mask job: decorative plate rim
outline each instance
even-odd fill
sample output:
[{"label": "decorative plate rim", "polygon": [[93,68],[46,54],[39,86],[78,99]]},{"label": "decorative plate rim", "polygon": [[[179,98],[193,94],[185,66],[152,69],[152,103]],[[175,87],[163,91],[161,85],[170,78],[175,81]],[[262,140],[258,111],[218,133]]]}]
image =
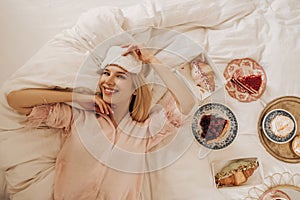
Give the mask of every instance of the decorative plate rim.
[{"label": "decorative plate rim", "polygon": [[[296,136],[297,130],[297,123],[293,115],[288,111],[284,109],[280,109],[280,108],[278,109],[274,109],[266,113],[262,120],[262,130],[265,136],[272,142],[279,144],[284,144],[289,142]],[[265,128],[266,118],[271,114],[274,112],[278,112],[278,111],[286,113],[290,116],[287,116],[292,120],[294,124],[294,128],[292,132],[287,135],[289,136],[284,137],[283,141],[279,141],[280,137],[276,136],[273,134],[275,138],[272,138],[267,132]],[[287,140],[284,138],[288,138]]]},{"label": "decorative plate rim", "polygon": [[[226,66],[224,70],[223,75],[226,79],[225,88],[229,95],[240,102],[252,102],[257,100],[265,93],[267,86],[267,82],[268,80],[266,72],[264,68],[259,62],[254,59],[250,57],[244,57],[242,58],[236,58],[229,61]],[[249,96],[245,99],[243,99],[235,95],[237,91],[237,86],[233,86],[233,88],[229,87],[228,83],[236,72],[237,70],[247,66],[241,66],[242,61],[247,61],[247,60],[257,65],[257,69],[249,66],[247,67],[252,69],[250,70],[253,70],[251,75],[256,75],[258,70],[262,76],[262,82],[260,90],[262,90],[257,94],[250,94],[246,92],[241,92],[244,94]],[[237,63],[238,67],[234,69],[231,75],[229,75],[228,71],[229,67]],[[233,92],[229,92],[229,88],[233,90],[235,91]]]},{"label": "decorative plate rim", "polygon": [[[238,130],[238,124],[236,116],[234,112],[227,106],[221,103],[206,103],[200,106],[199,106],[195,113],[194,113],[191,126],[192,130],[193,136],[197,143],[209,149],[214,150],[219,150],[223,149],[227,147],[235,141],[236,136],[237,138]],[[208,144],[206,143],[205,139],[200,139],[199,128],[198,130],[199,124],[199,117],[205,113],[205,111],[202,111],[206,106],[208,110],[212,110],[213,109],[208,107],[212,107],[220,109],[220,108],[225,109],[225,113],[223,110],[223,113],[231,123],[230,127],[226,134],[227,134],[227,137],[221,141]],[[230,113],[229,117],[228,113]]]}]

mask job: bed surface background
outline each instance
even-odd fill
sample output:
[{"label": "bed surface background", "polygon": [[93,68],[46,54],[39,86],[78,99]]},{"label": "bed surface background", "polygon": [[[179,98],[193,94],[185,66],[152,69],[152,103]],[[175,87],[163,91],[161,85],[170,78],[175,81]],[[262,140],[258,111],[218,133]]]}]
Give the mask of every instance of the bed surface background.
[{"label": "bed surface background", "polygon": [[[212,29],[207,29],[212,33],[206,42],[211,42],[209,52],[214,62],[222,69],[227,60],[242,55],[253,56],[265,65],[268,75],[268,90],[266,94],[269,100],[278,96],[287,95],[300,95],[300,89],[298,68],[300,47],[299,39],[300,9],[298,0],[252,0],[248,0],[262,6],[253,7],[258,9],[253,11],[252,15],[244,17],[236,23],[231,23]],[[1,67],[0,80],[1,85],[6,79],[27,61],[48,41],[61,31],[72,27],[82,13],[92,8],[103,6],[128,6],[143,2],[138,0],[129,0],[125,1],[117,0],[88,0],[84,1],[76,0],[1,0],[0,5],[0,43],[0,63]],[[189,152],[177,164],[159,172],[164,175],[155,187],[156,195],[170,196],[179,193],[188,199],[198,199],[198,193],[209,194],[213,191],[211,176],[207,176],[210,172],[210,162],[216,160],[221,160],[234,157],[258,155],[263,161],[264,175],[270,175],[276,172],[299,172],[299,164],[294,165],[278,161],[267,153],[260,143],[256,133],[256,117],[254,120],[249,122],[248,118],[241,118],[241,133],[238,142],[221,153],[212,153],[204,160],[199,161],[197,157],[199,147],[194,144]],[[246,104],[238,103],[235,110],[241,116],[250,109]],[[262,106],[258,102],[253,102],[250,112],[257,117]],[[244,187],[245,192],[239,191],[235,194],[232,190],[223,191],[231,195],[229,199],[240,199],[240,194],[248,194]],[[195,168],[200,167],[204,169],[202,178],[200,173],[195,174],[193,170],[186,170],[186,166]],[[173,183],[183,183],[182,179],[192,184],[183,184],[186,188],[178,191],[179,184],[169,184]],[[185,194],[187,187],[191,185],[198,188],[189,193],[190,198]],[[193,180],[199,180],[204,177],[208,179],[195,186]],[[223,39],[222,28],[228,30],[227,40]],[[251,31],[251,27],[257,28],[261,25],[265,25],[259,32]],[[232,107],[237,104],[235,100],[228,98],[228,103]],[[162,2],[171,2],[174,0],[151,0]],[[247,36],[253,36],[253,41],[249,42]],[[174,176],[174,174],[181,171],[180,176]],[[212,193],[218,197],[223,193]],[[239,39],[237,43],[230,43]],[[260,52],[264,52],[262,58]],[[248,2],[244,0],[241,4]],[[231,29],[231,25],[236,28]],[[225,46],[230,48],[222,48]]]},{"label": "bed surface background", "polygon": [[118,0],[88,0],[84,1],[78,0],[27,0],[23,1],[15,0],[1,0],[0,3],[0,52],[0,86],[13,73],[35,54],[44,44],[58,33],[65,29],[71,28],[76,22],[80,14],[92,8],[103,6],[116,6],[121,7],[128,6],[140,3],[142,1],[136,0],[128,0],[124,1]]}]

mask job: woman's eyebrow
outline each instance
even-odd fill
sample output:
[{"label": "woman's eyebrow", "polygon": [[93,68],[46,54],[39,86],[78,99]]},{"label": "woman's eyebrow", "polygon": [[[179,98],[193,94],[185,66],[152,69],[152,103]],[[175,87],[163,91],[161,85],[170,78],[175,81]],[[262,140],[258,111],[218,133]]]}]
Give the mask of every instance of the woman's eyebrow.
[{"label": "woman's eyebrow", "polygon": [[[128,76],[128,72],[117,71],[114,73]],[[108,69],[104,69],[104,73],[105,72],[113,73],[114,72]]]},{"label": "woman's eyebrow", "polygon": [[128,72],[116,72],[116,74],[119,74],[128,76]]},{"label": "woman's eyebrow", "polygon": [[117,71],[116,73],[128,74],[128,72],[124,71],[125,72],[121,71]]}]

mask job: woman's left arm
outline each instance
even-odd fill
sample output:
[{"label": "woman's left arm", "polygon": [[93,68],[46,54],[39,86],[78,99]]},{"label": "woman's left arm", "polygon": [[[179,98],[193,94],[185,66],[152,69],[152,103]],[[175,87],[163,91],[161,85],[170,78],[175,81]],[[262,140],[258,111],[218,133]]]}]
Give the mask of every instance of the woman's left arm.
[{"label": "woman's left arm", "polygon": [[179,106],[180,111],[184,114],[189,114],[195,104],[195,99],[193,95],[185,83],[181,80],[165,65],[159,60],[155,57],[152,57],[149,61],[149,63],[155,71],[158,74],[165,84],[174,97],[176,101]]},{"label": "woman's left arm", "polygon": [[192,93],[185,83],[181,80],[165,65],[151,53],[148,49],[144,48],[140,48],[136,45],[129,45],[127,51],[122,55],[125,55],[129,53],[133,53],[136,58],[146,63],[150,64],[153,69],[160,77],[174,97],[179,107],[180,111],[184,114],[189,114],[192,109],[194,106],[196,101]]}]

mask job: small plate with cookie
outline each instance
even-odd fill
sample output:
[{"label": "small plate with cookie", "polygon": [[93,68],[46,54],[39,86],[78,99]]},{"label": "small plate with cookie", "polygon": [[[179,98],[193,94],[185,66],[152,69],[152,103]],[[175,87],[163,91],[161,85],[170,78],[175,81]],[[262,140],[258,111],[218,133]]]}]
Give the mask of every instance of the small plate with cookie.
[{"label": "small plate with cookie", "polygon": [[226,106],[222,104],[218,103],[208,103],[199,107],[195,113],[193,117],[192,125],[192,129],[193,135],[197,142],[203,146],[209,149],[213,150],[217,150],[222,149],[228,146],[233,142],[237,135],[238,131],[238,125],[236,117],[232,110]]}]

